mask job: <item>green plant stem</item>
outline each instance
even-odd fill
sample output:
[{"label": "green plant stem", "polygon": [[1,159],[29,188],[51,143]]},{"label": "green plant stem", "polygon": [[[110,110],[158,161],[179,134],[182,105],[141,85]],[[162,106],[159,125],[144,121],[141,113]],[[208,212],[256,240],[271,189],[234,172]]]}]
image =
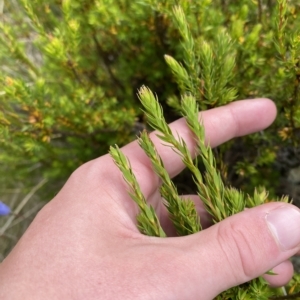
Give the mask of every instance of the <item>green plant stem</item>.
[{"label": "green plant stem", "polygon": [[125,156],[117,146],[113,147],[110,147],[110,154],[114,160],[115,163],[122,173],[124,178],[128,185],[130,189],[129,193],[131,197],[136,203],[141,211],[137,217],[138,225],[141,232],[148,236],[167,237],[161,226],[158,218],[152,206],[148,206],[147,202],[142,192],[135,176],[133,172],[129,162]]},{"label": "green plant stem", "polygon": [[164,203],[168,210],[172,221],[177,231],[178,235],[185,235],[192,234],[198,232],[201,228],[200,224],[200,220],[196,210],[194,202],[188,199],[182,200],[178,194],[177,189],[171,179],[168,173],[164,167],[163,162],[157,152],[153,143],[149,137],[146,131],[143,131],[138,141],[141,147],[145,152],[151,161],[156,174],[157,174],[162,181],[161,189],[160,189],[162,197],[165,199]]}]

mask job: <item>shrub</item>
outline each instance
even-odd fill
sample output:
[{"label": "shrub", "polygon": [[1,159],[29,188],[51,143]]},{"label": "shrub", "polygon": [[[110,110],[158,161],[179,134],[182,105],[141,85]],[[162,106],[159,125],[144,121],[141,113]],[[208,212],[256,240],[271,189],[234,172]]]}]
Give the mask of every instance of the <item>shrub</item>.
[{"label": "shrub", "polygon": [[295,151],[298,145],[300,122],[299,92],[300,74],[299,60],[300,52],[299,17],[300,6],[296,0],[236,1],[141,0],[137,1],[88,0],[49,0],[46,5],[42,0],[16,0],[5,3],[4,12],[1,16],[0,51],[0,138],[1,184],[9,186],[15,181],[22,181],[29,187],[41,177],[48,177],[53,184],[63,182],[74,169],[84,162],[104,154],[112,144],[123,145],[132,139],[145,125],[145,118],[140,109],[136,94],[139,87],[145,83],[159,96],[167,121],[177,118],[180,107],[180,95],[189,94],[193,95],[201,109],[210,109],[242,98],[268,97],[274,100],[278,109],[278,118],[271,128],[253,135],[235,140],[215,150],[216,164],[224,182],[251,194],[256,187],[265,186],[269,191],[269,198],[273,200],[278,192],[279,172],[285,172],[290,166],[282,159],[284,151]]}]

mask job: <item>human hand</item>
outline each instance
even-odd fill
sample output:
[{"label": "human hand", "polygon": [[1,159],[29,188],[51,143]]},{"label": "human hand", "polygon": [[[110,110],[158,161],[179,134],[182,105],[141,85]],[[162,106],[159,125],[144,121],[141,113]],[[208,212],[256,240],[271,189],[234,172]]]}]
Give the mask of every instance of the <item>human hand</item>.
[{"label": "human hand", "polygon": [[[278,276],[265,276],[270,283],[277,286],[285,284],[292,277],[293,267],[287,259],[300,250],[300,214],[298,209],[290,204],[280,203],[270,203],[244,211],[210,227],[210,220],[197,196],[191,196],[196,202],[203,226],[207,228],[201,232],[190,236],[161,238],[144,236],[137,231],[136,222],[137,207],[127,193],[127,187],[120,172],[108,154],[81,166],[76,170],[56,197],[43,208],[13,250],[0,266],[0,299],[7,299],[125,299],[211,299],[223,291],[257,277],[272,269]],[[274,120],[276,113],[275,105],[268,99],[240,101],[202,113],[207,139],[213,147],[225,142],[230,139],[264,129]],[[159,181],[151,167],[151,163],[135,141],[125,146],[122,150],[129,160],[143,192],[149,202],[156,210],[165,231],[169,236],[175,236],[174,231],[160,197],[158,189]],[[178,155],[169,148],[162,145],[160,140],[152,132],[151,137],[154,142],[167,170],[172,177],[178,174],[184,167]],[[186,142],[191,152],[195,146],[193,138],[183,118],[171,124],[172,130],[176,131]]]}]

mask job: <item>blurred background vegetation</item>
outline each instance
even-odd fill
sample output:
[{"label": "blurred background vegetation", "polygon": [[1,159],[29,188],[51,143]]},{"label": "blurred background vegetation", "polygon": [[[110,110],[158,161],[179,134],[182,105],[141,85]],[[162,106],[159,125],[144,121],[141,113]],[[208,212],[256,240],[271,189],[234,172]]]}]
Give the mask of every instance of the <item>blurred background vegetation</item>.
[{"label": "blurred background vegetation", "polygon": [[[179,94],[188,88],[178,82],[165,60],[165,54],[183,64],[194,79],[197,97],[201,109],[209,109],[240,99],[267,97],[275,101],[278,111],[277,121],[269,129],[247,137],[236,139],[214,151],[223,177],[227,183],[251,193],[260,186],[265,186],[270,192],[270,202],[275,195],[289,194],[297,204],[300,193],[300,154],[299,147],[300,119],[299,92],[300,70],[299,60],[300,56],[300,3],[295,0],[245,0],[237,1],[221,0],[215,1],[163,0],[72,0],[14,0],[6,1],[0,0],[0,199],[11,207],[13,215],[0,217],[0,261],[6,256],[27,227],[39,209],[57,193],[72,171],[85,162],[107,153],[109,146],[116,143],[121,146],[132,140],[145,126],[145,119],[136,95],[138,87],[145,84],[158,94],[169,122],[178,118]],[[194,68],[190,65],[185,41],[173,16],[174,5],[180,5],[184,10],[193,40],[194,58],[198,63]],[[176,179],[181,193],[193,193],[193,184],[187,174],[183,173]]]}]

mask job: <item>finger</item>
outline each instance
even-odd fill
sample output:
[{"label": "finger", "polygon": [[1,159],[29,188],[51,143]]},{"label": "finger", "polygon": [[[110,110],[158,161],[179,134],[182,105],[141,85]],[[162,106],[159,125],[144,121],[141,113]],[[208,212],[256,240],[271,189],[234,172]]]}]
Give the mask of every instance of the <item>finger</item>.
[{"label": "finger", "polygon": [[280,287],[286,285],[291,279],[293,275],[294,271],[293,264],[288,259],[272,269],[272,271],[277,275],[265,275],[263,276],[265,280],[267,280],[272,287]]},{"label": "finger", "polygon": [[[232,103],[228,105],[205,111],[201,113],[205,129],[206,139],[212,148],[217,146],[236,137],[242,136],[265,129],[267,127],[274,121],[276,114],[276,108],[273,102],[267,99],[256,99],[254,100],[245,100]],[[165,147],[158,137],[153,133],[153,140],[159,153],[162,158],[163,162],[171,177],[176,175],[181,172],[184,166],[177,154],[168,147]],[[195,155],[195,142],[194,138],[186,124],[185,119],[181,119],[170,124],[172,130],[175,134],[175,136],[179,135],[184,139],[191,153]]]},{"label": "finger", "polygon": [[[276,114],[276,109],[274,103],[270,100],[264,99],[238,101],[228,105],[203,112],[202,117],[206,132],[206,138],[212,147],[216,146],[235,137],[261,130],[270,125]],[[95,194],[95,200],[97,195],[105,195],[104,200],[117,205],[121,205],[129,215],[131,220],[135,220],[135,216],[138,210],[128,195],[128,188],[122,177],[122,175],[108,154],[80,167],[72,177],[75,181],[74,185],[80,187],[80,192],[85,194],[85,189]],[[160,182],[152,168],[151,163],[146,155],[135,140],[121,149],[129,159],[135,175],[148,202],[154,207],[157,212],[158,216],[162,216],[164,210],[158,190]],[[156,136],[154,131],[151,136],[168,172],[173,176],[180,172],[184,167],[178,155],[168,147],[164,146]],[[195,152],[195,142],[191,133],[183,119],[179,119],[170,125],[173,131],[178,135],[185,140],[188,147],[192,153]]]},{"label": "finger", "polygon": [[[233,138],[249,134],[264,129],[272,123],[276,115],[276,108],[273,102],[268,99],[257,99],[253,100],[244,100],[235,102],[225,106],[205,111],[201,113],[206,133],[206,139],[212,147],[219,145]],[[150,162],[145,153],[140,148],[136,141],[122,148],[122,150],[131,161],[132,166],[146,196],[150,196],[154,189],[158,187],[159,182],[152,170]],[[166,147],[164,143],[156,136],[157,132],[150,134],[153,141],[168,173],[173,177],[183,170],[184,166],[180,158],[170,147]],[[183,118],[182,118],[170,124],[172,130],[176,136],[180,136],[186,143],[192,154],[195,154],[195,142],[193,136],[190,131]]]},{"label": "finger", "polygon": [[[182,282],[182,288],[187,284],[193,293],[193,297],[189,298],[196,299],[202,295],[206,295],[200,299],[212,299],[218,294],[232,287],[249,281],[260,276],[279,265],[288,259],[298,251],[300,247],[300,210],[291,204],[281,203],[270,203],[247,210],[226,219],[197,234],[182,238],[163,240],[160,242],[172,244],[170,248],[179,247],[182,251],[182,257],[175,258],[176,262],[180,261],[180,266],[178,272],[185,274],[189,274],[188,278]],[[288,280],[291,277],[288,271],[280,280],[284,283],[284,279]],[[169,251],[171,256],[172,250]]]}]

